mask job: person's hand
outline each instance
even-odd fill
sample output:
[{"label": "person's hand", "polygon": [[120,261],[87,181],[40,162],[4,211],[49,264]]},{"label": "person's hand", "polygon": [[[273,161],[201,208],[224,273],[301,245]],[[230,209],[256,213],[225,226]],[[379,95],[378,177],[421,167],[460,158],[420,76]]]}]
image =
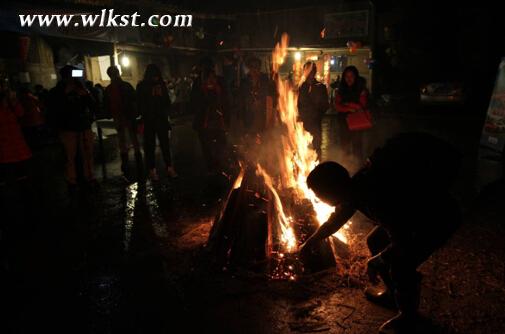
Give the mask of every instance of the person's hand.
[{"label": "person's hand", "polygon": [[370,258],[367,262],[367,273],[369,277],[370,282],[374,284],[378,284],[379,282],[379,273],[380,269],[382,269],[385,264],[383,259],[382,258],[380,254]]}]

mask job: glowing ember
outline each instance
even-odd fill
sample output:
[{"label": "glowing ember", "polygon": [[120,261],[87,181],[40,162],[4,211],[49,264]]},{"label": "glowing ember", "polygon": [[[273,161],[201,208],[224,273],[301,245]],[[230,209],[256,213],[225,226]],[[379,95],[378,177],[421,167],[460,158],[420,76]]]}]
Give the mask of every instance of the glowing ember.
[{"label": "glowing ember", "polygon": [[[290,253],[296,250],[297,241],[293,229],[293,219],[286,214],[277,190],[290,189],[294,190],[296,199],[300,201],[307,199],[311,202],[318,221],[320,225],[327,221],[335,208],[318,200],[314,193],[307,186],[306,179],[311,170],[317,166],[319,162],[316,151],[311,148],[312,138],[311,134],[304,129],[303,123],[298,120],[297,99],[297,94],[289,82],[281,79],[278,74],[279,69],[288,53],[288,36],[284,34],[280,42],[276,46],[272,55],[273,69],[277,84],[279,117],[280,121],[285,129],[280,139],[282,146],[279,159],[280,177],[280,182],[274,185],[272,179],[260,165],[257,166],[257,173],[263,176],[267,186],[273,194],[278,214],[277,218],[281,229],[281,243],[285,252]],[[340,231],[333,235],[347,244],[347,239],[344,233],[347,226]]]}]

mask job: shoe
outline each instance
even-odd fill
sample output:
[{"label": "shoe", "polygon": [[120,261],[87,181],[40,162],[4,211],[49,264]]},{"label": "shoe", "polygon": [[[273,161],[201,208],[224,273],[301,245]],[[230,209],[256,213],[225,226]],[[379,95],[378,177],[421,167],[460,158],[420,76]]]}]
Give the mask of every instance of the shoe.
[{"label": "shoe", "polygon": [[178,175],[175,170],[172,166],[168,166],[167,169],[167,173],[169,177],[174,178],[178,177]]},{"label": "shoe", "polygon": [[406,316],[400,312],[394,317],[384,323],[379,329],[379,334],[416,334],[417,316]]},{"label": "shoe", "polygon": [[393,293],[389,289],[373,286],[369,286],[364,291],[366,298],[371,302],[380,306],[391,309],[397,309],[395,299]]},{"label": "shoe", "polygon": [[159,176],[156,169],[155,168],[151,168],[153,169],[150,169],[149,174],[149,178],[153,181],[159,181]]}]

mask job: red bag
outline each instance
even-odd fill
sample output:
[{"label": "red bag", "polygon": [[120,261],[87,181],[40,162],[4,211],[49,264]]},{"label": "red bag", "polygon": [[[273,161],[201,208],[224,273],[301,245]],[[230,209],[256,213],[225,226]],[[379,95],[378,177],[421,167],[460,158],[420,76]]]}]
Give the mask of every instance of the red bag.
[{"label": "red bag", "polygon": [[352,131],[366,130],[369,129],[373,126],[372,122],[371,113],[368,111],[357,111],[359,112],[354,112],[347,115],[346,122],[347,120],[348,129]]}]

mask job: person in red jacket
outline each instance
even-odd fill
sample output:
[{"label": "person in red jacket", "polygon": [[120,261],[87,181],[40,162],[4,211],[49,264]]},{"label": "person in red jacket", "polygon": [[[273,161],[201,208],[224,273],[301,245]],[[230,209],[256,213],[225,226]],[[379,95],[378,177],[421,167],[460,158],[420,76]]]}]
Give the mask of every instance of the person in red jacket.
[{"label": "person in red jacket", "polygon": [[345,68],[335,96],[335,107],[339,115],[339,120],[340,140],[342,147],[346,150],[348,154],[352,154],[359,159],[363,159],[363,131],[352,131],[348,129],[346,118],[351,113],[359,111],[368,110],[368,92],[365,79],[359,75],[359,72],[355,66],[349,66]]},{"label": "person in red jacket", "polygon": [[6,90],[0,92],[0,162],[1,178],[0,183],[7,182],[12,176],[15,179],[26,177],[26,162],[31,158],[32,154],[25,140],[19,124],[18,120],[23,114],[23,109],[20,103],[17,102],[14,94]]}]

